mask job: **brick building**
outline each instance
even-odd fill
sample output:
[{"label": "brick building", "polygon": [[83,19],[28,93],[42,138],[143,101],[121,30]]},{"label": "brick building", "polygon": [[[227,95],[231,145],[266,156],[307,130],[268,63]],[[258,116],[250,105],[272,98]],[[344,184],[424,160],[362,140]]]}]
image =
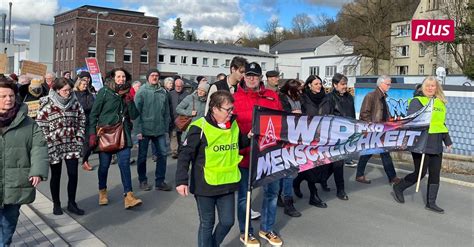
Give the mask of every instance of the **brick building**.
[{"label": "brick building", "polygon": [[[72,71],[74,77],[76,69],[85,67],[85,58],[97,56],[99,67],[103,76],[112,69],[118,67],[123,67],[131,73],[134,80],[144,78],[148,68],[157,68],[158,18],[145,16],[142,12],[131,11],[85,5],[75,9],[55,16],[54,25],[54,71],[59,76],[65,71]],[[96,50],[96,36],[98,46]]]}]

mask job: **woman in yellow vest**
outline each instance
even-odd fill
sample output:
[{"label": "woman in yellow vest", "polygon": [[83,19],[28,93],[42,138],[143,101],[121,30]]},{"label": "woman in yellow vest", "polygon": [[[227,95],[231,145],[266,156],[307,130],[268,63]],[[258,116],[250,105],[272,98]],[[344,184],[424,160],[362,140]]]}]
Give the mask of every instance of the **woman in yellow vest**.
[{"label": "woman in yellow vest", "polygon": [[[238,166],[243,157],[239,154],[239,149],[249,145],[249,137],[241,134],[233,113],[233,105],[234,99],[228,91],[218,91],[210,96],[209,110],[207,115],[194,121],[189,127],[187,136],[183,143],[182,149],[179,154],[176,175],[176,190],[182,196],[187,196],[189,192],[194,194],[197,205],[200,221],[198,236],[198,247],[219,246],[222,242],[234,223],[235,209],[235,198],[234,193],[237,189],[241,176]],[[216,208],[220,223],[215,227],[215,214]],[[192,165],[191,172],[188,174],[190,162]]]},{"label": "woman in yellow vest", "polygon": [[445,124],[446,114],[446,108],[445,104],[447,103],[442,87],[436,77],[429,76],[424,79],[421,88],[422,96],[416,96],[410,102],[408,110],[408,114],[412,114],[420,109],[428,103],[430,99],[434,97],[434,105],[428,135],[427,143],[424,149],[417,152],[412,152],[415,169],[413,173],[409,174],[398,184],[393,184],[394,199],[400,203],[404,203],[403,191],[417,182],[422,156],[423,152],[425,155],[422,174],[422,178],[425,176],[428,168],[429,173],[427,194],[426,209],[439,213],[444,213],[444,210],[436,205],[436,200],[438,192],[443,151],[443,141],[448,152],[452,149],[452,142]]}]

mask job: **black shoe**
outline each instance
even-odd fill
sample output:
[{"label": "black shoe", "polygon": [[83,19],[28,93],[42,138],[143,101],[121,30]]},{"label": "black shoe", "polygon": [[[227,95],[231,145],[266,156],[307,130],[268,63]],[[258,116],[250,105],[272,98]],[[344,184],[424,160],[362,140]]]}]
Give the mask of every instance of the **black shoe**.
[{"label": "black shoe", "polygon": [[62,211],[61,204],[59,203],[54,203],[53,208],[53,214],[56,215],[62,215],[63,213],[63,209]]},{"label": "black shoe", "polygon": [[339,190],[337,193],[337,198],[341,199],[342,200],[347,200],[349,199],[347,195],[344,190]]},{"label": "black shoe", "polygon": [[320,199],[319,196],[315,195],[313,195],[310,197],[309,204],[314,206],[316,207],[323,208],[327,208],[327,204]]},{"label": "black shoe", "polygon": [[394,183],[392,187],[393,189],[393,196],[396,201],[400,203],[404,203],[405,202],[404,198],[403,191],[412,185],[413,184],[408,182],[404,179],[401,179],[399,183],[395,184]]},{"label": "black shoe", "polygon": [[286,205],[284,203],[281,195],[278,195],[277,200],[277,206],[279,207],[283,207]]},{"label": "black shoe", "polygon": [[444,209],[441,208],[436,205],[436,201],[439,188],[439,184],[430,184],[428,185],[427,198],[426,209],[433,211],[437,213],[444,214]]},{"label": "black shoe", "polygon": [[155,185],[155,190],[167,191],[171,191],[172,189],[172,187],[168,185],[164,182],[162,182],[162,183],[156,186]]},{"label": "black shoe", "polygon": [[80,209],[75,202],[69,202],[68,205],[67,209],[68,211],[77,215],[83,215],[85,214],[84,210]]},{"label": "black shoe", "polygon": [[289,216],[292,217],[300,217],[302,214],[296,210],[295,206],[294,208],[293,199],[291,198],[286,198],[288,199],[284,199],[284,213]]},{"label": "black shoe", "polygon": [[302,191],[301,193],[300,187],[294,184],[293,185],[293,189],[294,193],[298,198],[302,198],[303,196]]}]

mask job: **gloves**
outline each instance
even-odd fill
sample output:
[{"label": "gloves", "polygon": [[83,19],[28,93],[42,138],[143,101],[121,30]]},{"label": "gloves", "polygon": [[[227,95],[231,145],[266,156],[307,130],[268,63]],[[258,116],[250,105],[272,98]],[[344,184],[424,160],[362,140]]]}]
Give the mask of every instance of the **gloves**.
[{"label": "gloves", "polygon": [[95,134],[91,134],[89,137],[89,147],[93,148],[97,146],[97,135]]}]

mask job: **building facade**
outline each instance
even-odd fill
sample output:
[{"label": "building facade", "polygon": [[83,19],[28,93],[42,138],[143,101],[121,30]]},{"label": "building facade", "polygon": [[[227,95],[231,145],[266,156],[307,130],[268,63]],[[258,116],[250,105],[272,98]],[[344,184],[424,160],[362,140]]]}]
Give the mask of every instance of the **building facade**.
[{"label": "building facade", "polygon": [[[463,73],[455,62],[454,57],[448,52],[446,44],[441,44],[424,42],[412,41],[411,36],[411,20],[396,22],[391,24],[391,60],[390,73],[394,75],[436,75],[436,68],[443,67],[447,70],[448,74],[459,75]],[[447,19],[444,13],[445,0],[420,0],[419,4],[413,14],[412,19]]]},{"label": "building facade", "polygon": [[29,57],[25,59],[32,61],[41,63],[47,65],[47,71],[53,71],[54,53],[53,55],[54,45],[54,29],[52,25],[42,24],[30,24],[30,32],[29,36],[30,38],[29,49],[30,47]]},{"label": "building facade", "polygon": [[158,67],[163,77],[178,75],[194,82],[197,76],[206,76],[209,82],[214,82],[217,74],[221,73],[230,74],[230,64],[233,57],[237,56],[241,56],[245,58],[250,62],[256,62],[260,64],[264,75],[266,71],[275,69],[275,56],[267,52],[258,49],[225,44],[216,44],[195,42],[163,39],[159,39],[158,46]]},{"label": "building facade", "polygon": [[122,10],[85,5],[76,9],[55,16],[54,25],[54,71],[59,75],[66,71],[71,71],[74,76],[76,70],[85,67],[85,57],[97,57],[98,62],[102,75],[116,67],[122,67],[131,73],[133,79],[143,78],[149,68],[156,68],[158,31],[158,18],[146,16],[141,12]]}]

